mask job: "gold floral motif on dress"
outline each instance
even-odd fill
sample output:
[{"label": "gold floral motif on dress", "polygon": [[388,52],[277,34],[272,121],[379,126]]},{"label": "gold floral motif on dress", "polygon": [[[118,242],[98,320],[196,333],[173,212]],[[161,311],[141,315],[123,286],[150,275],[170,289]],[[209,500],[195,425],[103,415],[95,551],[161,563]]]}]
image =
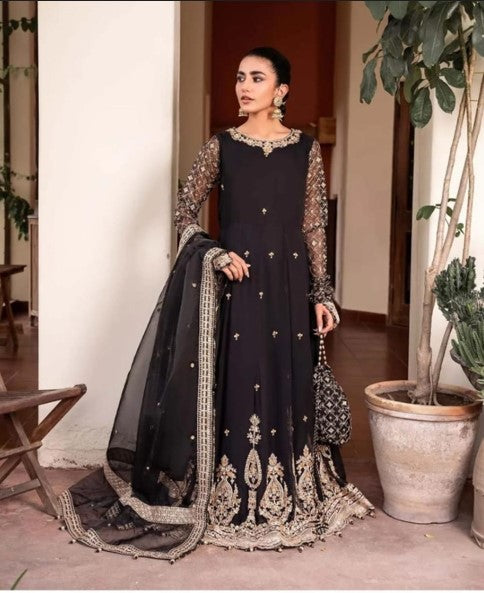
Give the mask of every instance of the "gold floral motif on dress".
[{"label": "gold floral motif on dress", "polygon": [[178,481],[174,480],[163,471],[160,470],[158,478],[158,482],[164,485],[167,489],[170,500],[170,504],[174,506],[178,506],[182,505],[184,499],[192,482],[195,470],[194,462],[191,460],[188,466],[183,480]]},{"label": "gold floral motif on dress", "polygon": [[[252,446],[246,459],[244,475],[245,482],[249,488],[246,519],[239,524],[235,524],[226,518],[233,517],[239,511],[241,503],[235,480],[237,473],[224,454],[218,467],[210,501],[208,524],[202,542],[244,549],[273,549],[282,545],[295,546],[315,541],[320,536],[339,532],[354,517],[361,517],[374,511],[374,507],[358,488],[350,483],[340,486],[337,480],[338,475],[332,459],[330,446],[317,444],[312,452],[306,443],[296,462],[293,456],[291,469],[296,479],[296,500],[289,494],[284,475],[285,469],[274,453],[269,455],[264,492],[257,506],[257,491],[262,482],[262,466],[256,446],[261,439],[260,418],[254,413],[250,418],[250,425],[247,437]],[[316,485],[318,480],[324,496],[320,500]],[[256,510],[265,521],[256,523]],[[222,490],[224,496],[216,496]],[[230,468],[229,474],[225,468]]]},{"label": "gold floral motif on dress", "polygon": [[250,146],[261,147],[266,158],[276,147],[284,147],[298,142],[301,135],[301,130],[293,128],[287,136],[278,140],[266,140],[256,139],[246,135],[238,130],[234,127],[228,128],[228,130],[232,138],[245,143]]},{"label": "gold floral motif on dress", "polygon": [[309,449],[308,445],[305,445],[302,454],[298,459],[296,463],[296,467],[298,478],[297,487],[298,497],[301,504],[303,514],[307,516],[316,518],[318,509],[317,502],[317,498],[315,482],[313,472],[313,458]]},{"label": "gold floral motif on dress", "polygon": [[244,472],[245,482],[249,488],[248,499],[248,515],[245,523],[255,524],[255,512],[257,504],[257,490],[262,480],[262,470],[260,458],[255,446],[261,438],[259,426],[260,420],[256,414],[253,414],[250,419],[250,427],[247,436],[252,445],[252,447],[247,457]]},{"label": "gold floral motif on dress", "polygon": [[235,482],[236,474],[236,469],[230,464],[227,456],[223,454],[221,461],[216,470],[216,485],[212,490],[210,497],[208,508],[208,514],[211,522],[223,525],[228,525],[239,510],[241,499],[238,495],[238,488]]},{"label": "gold floral motif on dress", "polygon": [[278,461],[276,456],[272,453],[269,458],[267,473],[267,482],[265,491],[260,503],[260,514],[267,519],[270,524],[278,525],[286,522],[292,510],[292,496],[289,495],[287,486],[284,480],[284,470],[282,464]]}]

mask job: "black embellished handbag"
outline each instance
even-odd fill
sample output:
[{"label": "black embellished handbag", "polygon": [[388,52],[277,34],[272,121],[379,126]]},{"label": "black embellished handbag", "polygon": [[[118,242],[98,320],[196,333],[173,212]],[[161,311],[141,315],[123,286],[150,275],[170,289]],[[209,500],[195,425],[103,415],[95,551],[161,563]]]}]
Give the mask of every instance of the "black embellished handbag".
[{"label": "black embellished handbag", "polygon": [[[341,386],[336,380],[326,358],[324,347],[323,334],[320,334],[318,361],[313,371],[313,385],[315,402],[314,443],[327,443],[339,445],[346,443],[350,439],[352,426],[350,407],[346,396]],[[321,352],[323,352],[324,363],[321,362]]]}]

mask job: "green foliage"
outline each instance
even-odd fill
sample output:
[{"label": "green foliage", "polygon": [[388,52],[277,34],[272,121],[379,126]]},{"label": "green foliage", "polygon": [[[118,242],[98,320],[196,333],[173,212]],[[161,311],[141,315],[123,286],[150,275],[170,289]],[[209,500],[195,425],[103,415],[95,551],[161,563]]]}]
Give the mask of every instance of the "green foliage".
[{"label": "green foliage", "polygon": [[384,90],[400,100],[399,86],[403,82],[403,95],[410,107],[411,122],[416,127],[423,127],[430,121],[432,114],[430,92],[433,88],[439,107],[448,114],[454,111],[456,100],[453,88],[463,88],[465,84],[462,55],[458,35],[462,35],[468,58],[473,46],[479,54],[484,56],[484,2],[480,0],[453,1],[449,0],[431,1],[364,1],[378,25],[387,17],[386,25],[378,42],[361,56],[365,65],[360,86],[360,102],[371,103],[377,88],[376,67],[380,59],[380,77]]},{"label": "green foliage", "polygon": [[6,211],[7,217],[13,221],[18,231],[18,239],[24,238],[26,241],[28,238],[28,215],[35,213],[28,201],[16,194],[11,184],[11,178],[14,177],[30,180],[37,180],[37,175],[22,175],[12,170],[5,164],[0,167],[0,200],[4,200],[6,207]]},{"label": "green foliage", "polygon": [[452,346],[462,365],[478,375],[477,382],[482,385],[481,396],[484,397],[484,282],[480,290],[476,289],[475,257],[469,256],[466,261],[466,265],[462,266],[458,258],[453,259],[447,267],[437,276],[432,290],[436,297],[437,303],[445,318],[453,324],[457,338],[451,340]]},{"label": "green foliage", "polygon": [[21,73],[26,77],[30,75],[30,72],[37,76],[37,68],[35,65],[25,66],[19,66],[9,65],[5,68],[0,68],[0,78],[2,81],[11,73]]},{"label": "green foliage", "polygon": [[455,325],[457,340],[451,339],[452,345],[458,356],[468,368],[479,376],[477,381],[483,388],[480,395],[484,397],[484,320],[481,320],[477,325],[471,326],[464,322],[460,322]]},{"label": "green foliage", "polygon": [[[20,20],[12,19],[8,21],[8,31],[9,35],[15,31],[20,29],[24,32],[35,32],[37,29],[37,21],[36,16],[30,19],[26,17],[22,17]],[[3,83],[4,79],[11,74],[21,73],[25,76],[28,76],[32,73],[37,76],[37,65],[21,66],[7,65],[7,68],[0,68],[0,82]],[[0,31],[4,25],[0,20]],[[0,93],[3,89],[0,86]]]},{"label": "green foliage", "polygon": [[474,326],[484,320],[484,284],[480,291],[476,290],[476,282],[475,257],[469,256],[464,267],[458,258],[454,258],[436,277],[432,291],[435,294],[438,306],[446,319],[454,324],[458,322],[464,322]]},{"label": "green foliage", "polygon": [[[22,175],[12,170],[8,165],[5,164],[0,167],[0,200],[4,200],[6,215],[9,219],[13,221],[18,230],[18,239],[28,239],[28,216],[34,212],[28,201],[16,194],[12,184],[12,177],[22,178],[28,180],[37,180],[36,175]],[[5,79],[12,74],[21,73],[25,76],[29,76],[32,73],[37,76],[37,65],[23,66],[16,66],[9,64],[4,68],[0,68],[0,92],[2,92]],[[8,35],[10,35],[15,31],[20,30],[24,32],[35,32],[37,29],[37,21],[36,17],[31,18],[23,17],[20,19],[10,19],[7,24]],[[0,21],[0,30],[4,27],[4,23]]]},{"label": "green foliage", "polygon": [[[416,216],[416,220],[422,220],[420,219],[428,220],[435,210],[439,209],[442,205],[439,203],[432,205],[425,205],[420,208],[417,212]],[[464,227],[463,223],[457,223],[456,227],[455,238],[464,233]],[[445,221],[449,224],[447,217],[450,219],[453,213],[453,209],[449,206],[447,206],[446,211],[446,216]],[[448,203],[456,200],[453,198],[449,198]]]},{"label": "green foliage", "polygon": [[[36,17],[30,18],[23,17],[19,20],[15,19],[10,19],[7,25],[8,33],[9,35],[20,28],[24,32],[30,31],[31,32],[35,32],[37,28],[37,21]],[[3,27],[3,22],[0,21],[0,31]]]}]

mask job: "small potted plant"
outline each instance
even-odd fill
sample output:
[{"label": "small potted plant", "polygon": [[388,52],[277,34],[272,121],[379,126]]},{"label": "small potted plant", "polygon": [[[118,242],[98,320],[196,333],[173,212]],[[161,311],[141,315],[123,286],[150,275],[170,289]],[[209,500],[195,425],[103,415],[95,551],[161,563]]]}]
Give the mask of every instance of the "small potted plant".
[{"label": "small potted plant", "polygon": [[457,335],[457,340],[451,339],[452,347],[449,352],[452,359],[459,364],[474,388],[479,392],[483,389],[482,380],[482,375],[484,371],[484,285],[477,291],[475,282],[476,274],[474,257],[469,256],[464,267],[456,257],[436,278],[433,292],[436,296],[438,307],[444,316],[453,326]]},{"label": "small potted plant", "polygon": [[[441,203],[422,207],[417,214],[417,219],[425,220],[436,211],[438,218],[433,258],[425,273],[421,329],[417,352],[417,380],[382,381],[365,387],[365,394],[377,467],[384,494],[383,510],[397,519],[419,523],[448,522],[457,516],[458,504],[469,469],[482,403],[476,390],[438,382],[453,323],[449,320],[436,357],[431,348],[432,317],[436,300],[434,290],[436,278],[445,267],[456,236],[463,235],[462,262],[468,259],[474,195],[474,152],[481,125],[484,102],[484,82],[482,77],[475,115],[471,107],[471,84],[474,78],[477,55],[484,56],[484,7],[480,1],[467,0],[460,2],[411,1],[407,2],[364,2],[379,23],[387,19],[379,41],[363,55],[364,68],[359,101],[371,102],[377,86],[375,68],[380,61],[380,76],[385,90],[401,101],[401,95],[409,103],[411,123],[416,127],[424,127],[432,117],[430,91],[434,91],[438,105],[445,113],[453,113],[457,99],[452,87],[463,90],[443,184]],[[450,183],[456,167],[455,162],[457,146],[465,129],[467,159],[460,174],[460,186],[455,196],[450,196]],[[459,219],[466,196],[467,204],[465,223],[460,223]]]},{"label": "small potted plant", "polygon": [[[452,346],[450,353],[453,360],[460,365],[466,376],[483,400],[484,398],[484,284],[478,292],[475,283],[475,258],[469,257],[464,267],[456,257],[436,278],[434,290],[439,308],[447,320],[452,323],[456,333],[456,339],[451,339]],[[477,454],[473,470],[474,502],[474,509],[471,533],[479,547],[484,547],[484,441],[482,441]]]}]

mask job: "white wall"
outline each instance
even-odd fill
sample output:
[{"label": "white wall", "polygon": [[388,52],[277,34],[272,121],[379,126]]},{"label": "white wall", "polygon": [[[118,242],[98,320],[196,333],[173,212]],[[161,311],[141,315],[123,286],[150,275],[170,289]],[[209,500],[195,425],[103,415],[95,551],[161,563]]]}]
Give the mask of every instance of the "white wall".
[{"label": "white wall", "polygon": [[47,465],[95,464],[102,460],[121,391],[137,346],[170,269],[172,232],[171,214],[177,174],[172,165],[178,142],[174,131],[177,122],[178,62],[178,3],[162,1],[87,1],[39,1],[40,185],[39,388],[56,388],[85,382],[88,392],[51,434],[42,450],[42,462]]},{"label": "white wall", "polygon": [[[456,95],[456,107],[453,114],[445,114],[439,107],[432,91],[433,116],[425,128],[416,129],[415,142],[414,198],[412,240],[411,297],[409,339],[409,379],[416,379],[416,354],[420,333],[425,269],[431,264],[435,247],[435,236],[437,224],[437,217],[436,213],[427,221],[416,221],[416,213],[421,206],[427,204],[435,204],[440,202],[444,176],[456,121],[462,90],[453,88]],[[477,287],[482,287],[484,268],[484,233],[482,229],[484,216],[484,124],[477,144],[474,160],[474,170],[475,178],[472,235],[469,254],[476,257]],[[471,387],[461,368],[450,357],[448,353],[452,345],[449,340],[439,382]],[[438,353],[447,322],[436,305],[433,313],[431,346],[434,360]],[[460,179],[460,174],[465,160],[466,140],[465,123],[464,130],[460,143],[450,190],[450,196],[455,197]],[[475,75],[471,96],[474,113],[480,82],[484,68],[484,58],[478,57],[475,70],[480,73]],[[463,236],[455,239],[449,258],[448,263],[455,257],[462,258]],[[481,416],[480,425],[480,434],[477,438],[474,453],[484,434],[484,420]],[[460,215],[460,222],[465,223],[466,202]],[[451,332],[451,338],[455,338],[455,332]]]},{"label": "white wall", "polygon": [[359,102],[359,88],[363,72],[362,53],[369,49],[377,40],[376,23],[363,2],[350,2],[342,1],[337,3],[336,26],[334,101],[337,133],[336,143],[333,149],[331,192],[339,195],[338,216],[336,278],[336,300],[345,309],[387,314],[388,304],[390,239],[394,98],[384,91],[380,81],[374,98],[370,105]]}]

